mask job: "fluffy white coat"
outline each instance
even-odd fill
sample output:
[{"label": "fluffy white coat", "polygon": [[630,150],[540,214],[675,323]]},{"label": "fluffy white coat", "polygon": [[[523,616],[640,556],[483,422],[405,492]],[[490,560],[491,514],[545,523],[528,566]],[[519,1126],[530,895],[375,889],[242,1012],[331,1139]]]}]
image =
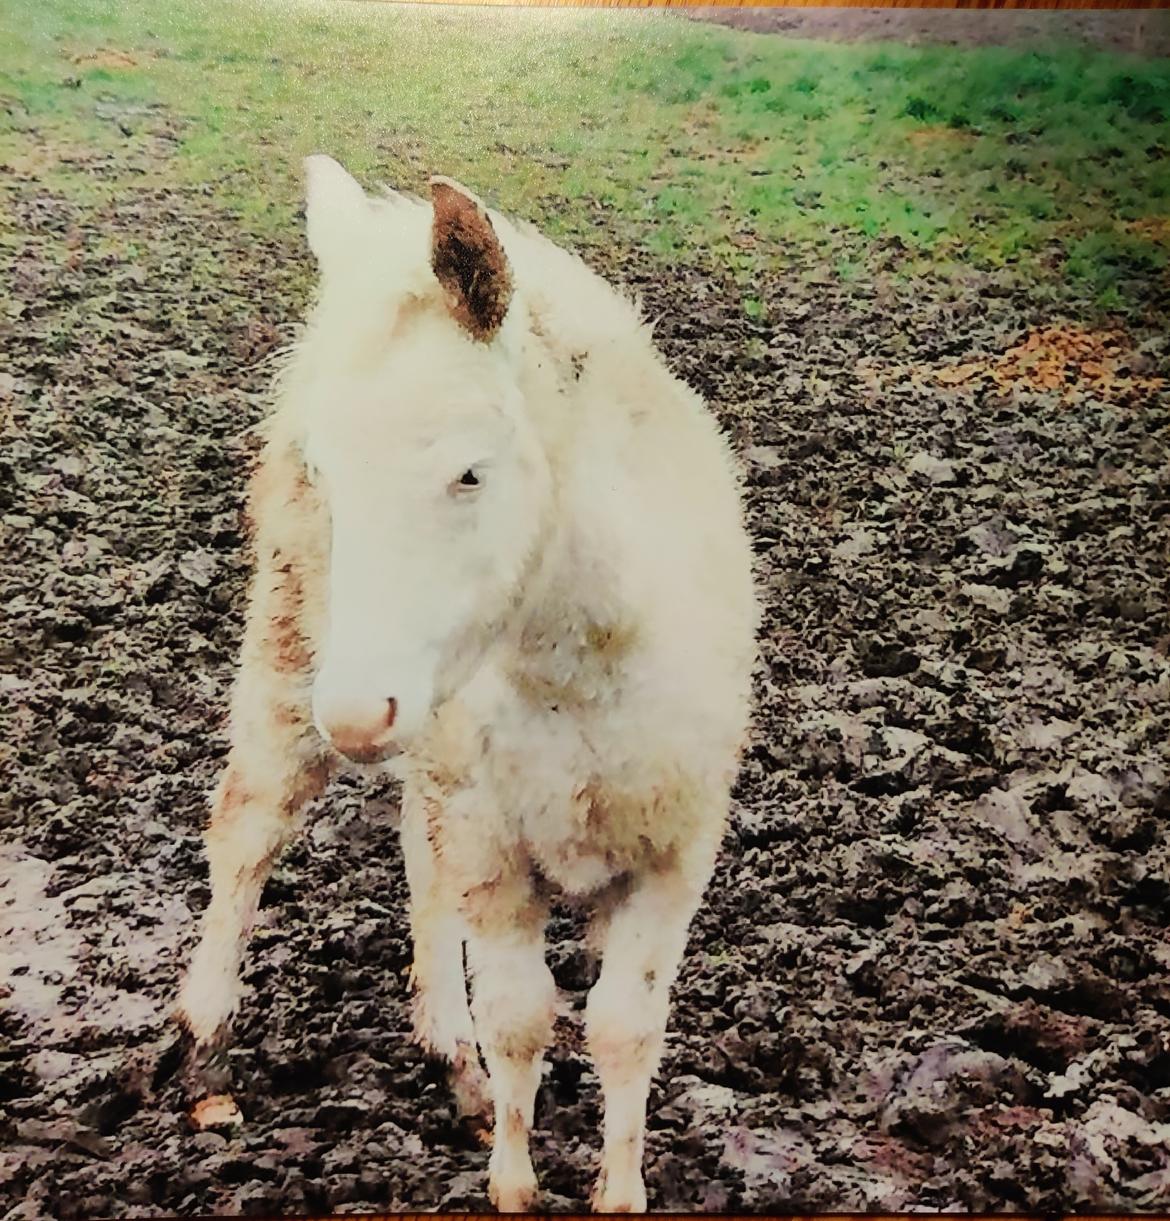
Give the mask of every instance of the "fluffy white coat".
[{"label": "fluffy white coat", "polygon": [[[542,1054],[551,1035],[554,988],[542,953],[548,897],[558,891],[594,901],[604,965],[587,1005],[588,1040],[606,1098],[604,1150],[594,1205],[604,1210],[643,1210],[642,1143],[646,1094],[661,1051],[671,985],[718,848],[748,718],[758,612],[735,461],[704,403],[667,370],[635,308],[564,249],[484,208],[459,186],[438,179],[432,204],[397,194],[371,200],[335,162],[317,156],[309,163],[308,234],[322,271],[320,301],[286,369],[251,501],[258,561],[233,712],[233,745],[208,832],[213,896],[180,1009],[199,1046],[220,1038],[238,994],[238,965],[264,876],[338,755],[384,759],[404,777],[403,842],[411,891],[418,1035],[452,1063],[455,1088],[469,1110],[490,1090],[496,1124],[488,1190],[501,1209],[528,1209],[536,1193],[527,1140]],[[461,953],[465,940],[474,979],[468,1009]]]}]

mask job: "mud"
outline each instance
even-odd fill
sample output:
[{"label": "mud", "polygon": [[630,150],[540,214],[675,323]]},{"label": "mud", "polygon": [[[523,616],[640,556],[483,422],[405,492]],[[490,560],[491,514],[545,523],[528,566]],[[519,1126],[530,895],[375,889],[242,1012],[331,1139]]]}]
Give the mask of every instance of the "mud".
[{"label": "mud", "polygon": [[[653,1209],[1153,1209],[1170,1197],[1170,863],[1166,748],[1170,731],[1166,284],[1148,284],[1142,311],[1103,320],[1077,300],[989,274],[950,284],[885,275],[845,284],[809,250],[758,287],[763,317],[746,317],[739,290],[709,268],[660,268],[631,248],[611,256],[608,269],[642,294],[672,365],[710,399],[748,462],[750,515],[768,613],[758,677],[759,712],[718,871],[690,939],[662,1073],[650,1099],[647,1175]],[[247,576],[241,500],[275,348],[292,337],[309,289],[310,259],[299,235],[258,243],[198,193],[127,186],[114,205],[82,210],[13,172],[0,181],[9,208],[10,282],[0,333],[3,732],[0,739],[0,1216],[15,1218],[485,1207],[486,1152],[458,1125],[443,1080],[409,1042],[405,894],[392,791],[337,779],[267,887],[228,1066],[246,1123],[238,1130],[192,1132],[185,1115],[167,1012],[208,893],[198,834],[225,749],[223,730]],[[599,1127],[598,1087],[581,1045],[579,1015],[591,977],[573,914],[558,910],[549,932],[563,1010],[539,1099],[534,1153],[549,1209],[582,1208],[593,1177]]]},{"label": "mud", "polygon": [[908,45],[997,46],[1033,45],[1051,48],[1069,44],[1140,56],[1170,55],[1170,13],[1153,9],[1091,11],[1026,9],[866,8],[857,7],[793,8],[777,7],[729,8],[705,7],[686,10],[685,16],[751,31],[795,38],[834,41],[892,41]]}]

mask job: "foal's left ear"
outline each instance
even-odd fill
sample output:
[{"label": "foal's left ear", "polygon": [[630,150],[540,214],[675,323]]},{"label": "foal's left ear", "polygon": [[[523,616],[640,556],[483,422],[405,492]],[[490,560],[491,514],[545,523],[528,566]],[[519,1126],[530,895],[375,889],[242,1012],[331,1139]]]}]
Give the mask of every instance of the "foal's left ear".
[{"label": "foal's left ear", "polygon": [[368,201],[361,187],[337,161],[323,154],[316,154],[306,158],[303,164],[306,178],[306,222],[308,243],[319,264],[323,267],[334,262],[338,255],[354,245],[356,230],[369,209]]},{"label": "foal's left ear", "polygon": [[434,210],[431,263],[434,273],[446,292],[449,310],[454,318],[472,338],[481,342],[489,342],[500,329],[512,297],[513,285],[511,268],[483,204],[462,186],[449,179],[434,176],[430,181]]}]

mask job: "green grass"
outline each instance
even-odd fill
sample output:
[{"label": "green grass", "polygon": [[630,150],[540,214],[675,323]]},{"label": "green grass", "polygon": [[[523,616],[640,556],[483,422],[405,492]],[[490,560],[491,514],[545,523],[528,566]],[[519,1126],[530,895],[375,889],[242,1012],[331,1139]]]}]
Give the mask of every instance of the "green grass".
[{"label": "green grass", "polygon": [[[178,180],[205,185],[259,231],[292,224],[300,193],[300,158],[311,151],[329,151],[369,184],[383,179],[418,190],[430,171],[459,177],[497,203],[578,244],[603,240],[612,228],[660,254],[717,258],[745,276],[785,262],[792,247],[823,246],[827,266],[856,275],[874,251],[898,239],[907,269],[1018,266],[1022,275],[1071,278],[1107,302],[1137,278],[1166,268],[1165,239],[1137,222],[1170,215],[1170,65],[1071,48],[1045,51],[800,42],[755,36],[650,13],[549,10],[402,8],[371,4],[205,0],[195,3],[11,0],[0,18],[0,162],[37,165],[47,184],[61,191],[111,197],[129,183]],[[119,182],[33,150],[113,150],[136,168]],[[133,63],[87,59],[100,49],[127,53]]]}]

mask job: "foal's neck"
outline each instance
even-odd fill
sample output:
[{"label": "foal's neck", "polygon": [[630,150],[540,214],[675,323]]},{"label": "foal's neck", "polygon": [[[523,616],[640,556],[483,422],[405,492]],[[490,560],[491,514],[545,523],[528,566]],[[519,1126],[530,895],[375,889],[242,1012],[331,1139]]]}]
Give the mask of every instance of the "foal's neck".
[{"label": "foal's neck", "polygon": [[[562,453],[554,455],[555,488],[548,526],[515,615],[508,670],[520,695],[535,703],[559,709],[586,707],[614,696],[620,688],[624,667],[639,640],[638,618],[628,596],[614,540],[607,538],[602,500],[610,490],[599,488],[597,498],[582,493],[582,472],[573,468],[582,448],[570,443]],[[578,421],[576,427],[589,428],[588,419]]]}]

